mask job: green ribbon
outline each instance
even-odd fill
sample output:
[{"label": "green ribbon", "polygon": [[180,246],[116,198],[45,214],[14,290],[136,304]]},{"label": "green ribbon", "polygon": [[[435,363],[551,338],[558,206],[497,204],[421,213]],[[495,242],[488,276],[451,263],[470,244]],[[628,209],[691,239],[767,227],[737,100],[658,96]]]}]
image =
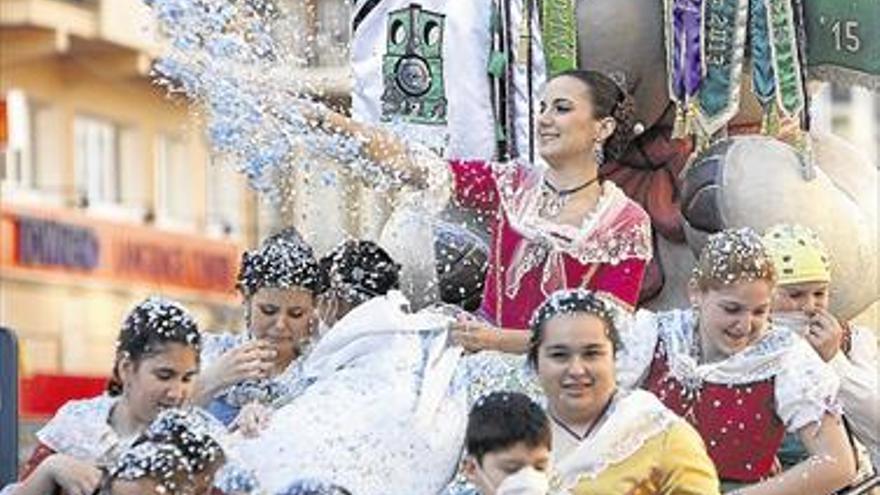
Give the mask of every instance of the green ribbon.
[{"label": "green ribbon", "polygon": [[702,43],[704,47],[703,56],[706,71],[699,95],[698,118],[703,133],[707,136],[712,136],[729,122],[736,114],[738,110],[748,17],[749,0],[707,0],[704,4]]},{"label": "green ribbon", "polygon": [[805,97],[801,72],[801,64],[798,49],[798,41],[791,0],[769,0],[769,36],[773,61],[773,67],[777,82],[777,102],[780,108],[786,116],[791,117],[798,115],[805,108]]},{"label": "green ribbon", "polygon": [[763,107],[765,114],[769,112],[776,95],[776,81],[773,66],[772,50],[770,43],[768,10],[766,6],[767,0],[750,0],[750,29],[752,72],[752,88],[755,95]]},{"label": "green ribbon", "polygon": [[574,0],[544,0],[542,8],[542,38],[547,70],[549,77],[564,71],[573,69],[577,67],[577,28],[575,14]]}]

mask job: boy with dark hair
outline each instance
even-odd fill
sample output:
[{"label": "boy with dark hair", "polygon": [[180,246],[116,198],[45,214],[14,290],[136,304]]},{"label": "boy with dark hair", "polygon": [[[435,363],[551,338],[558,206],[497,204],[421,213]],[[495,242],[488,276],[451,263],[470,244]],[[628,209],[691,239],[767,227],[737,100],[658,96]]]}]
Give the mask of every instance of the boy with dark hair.
[{"label": "boy with dark hair", "polygon": [[484,397],[475,404],[470,413],[465,438],[467,453],[461,469],[469,481],[477,487],[481,495],[545,495],[548,489],[547,473],[549,469],[551,442],[551,432],[548,418],[541,407],[524,394],[513,392],[495,392]]}]

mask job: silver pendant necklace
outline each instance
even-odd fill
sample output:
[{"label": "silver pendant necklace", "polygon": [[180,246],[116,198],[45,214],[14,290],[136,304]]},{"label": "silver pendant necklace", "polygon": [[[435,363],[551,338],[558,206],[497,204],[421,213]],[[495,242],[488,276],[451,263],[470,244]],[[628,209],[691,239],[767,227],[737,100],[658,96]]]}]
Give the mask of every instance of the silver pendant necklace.
[{"label": "silver pendant necklace", "polygon": [[597,176],[576,187],[568,189],[559,189],[544,178],[543,183],[539,208],[539,215],[545,218],[553,218],[559,215],[570,199],[572,195],[586,188],[599,180],[601,176]]}]

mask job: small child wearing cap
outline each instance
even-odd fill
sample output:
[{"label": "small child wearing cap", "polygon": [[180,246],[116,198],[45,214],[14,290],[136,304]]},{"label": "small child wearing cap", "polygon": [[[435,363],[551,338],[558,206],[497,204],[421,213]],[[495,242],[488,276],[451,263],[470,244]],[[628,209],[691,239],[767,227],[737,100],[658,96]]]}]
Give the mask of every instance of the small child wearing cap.
[{"label": "small child wearing cap", "polygon": [[551,443],[551,431],[548,418],[541,407],[524,394],[512,392],[495,392],[484,397],[475,404],[469,415],[465,439],[467,454],[463,462],[462,470],[467,479],[476,486],[481,495],[545,495],[549,489],[547,474],[549,470]]},{"label": "small child wearing cap", "polygon": [[773,304],[774,322],[795,327],[817,352],[837,373],[841,381],[839,397],[852,432],[868,450],[875,469],[880,467],[880,388],[878,384],[878,350],[876,334],[869,329],[842,322],[829,312],[831,272],[830,257],[824,245],[814,231],[799,225],[781,224],[769,228],[763,237],[763,242],[773,258],[778,276],[777,292]]}]

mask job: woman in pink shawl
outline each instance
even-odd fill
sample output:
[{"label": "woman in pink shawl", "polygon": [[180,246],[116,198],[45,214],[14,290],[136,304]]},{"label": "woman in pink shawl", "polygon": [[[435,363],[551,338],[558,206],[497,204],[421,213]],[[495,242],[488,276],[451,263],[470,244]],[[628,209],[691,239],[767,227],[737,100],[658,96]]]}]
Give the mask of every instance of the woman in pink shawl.
[{"label": "woman in pink shawl", "polygon": [[489,264],[479,319],[460,320],[453,329],[453,338],[470,351],[489,349],[520,353],[527,350],[529,317],[548,295],[559,289],[582,287],[606,294],[631,309],[637,302],[646,264],[652,256],[649,219],[646,213],[611,182],[600,182],[599,168],[606,156],[613,159],[623,150],[634,132],[632,100],[610,78],[597,72],[576,70],[561,73],[548,81],[537,120],[539,160],[536,164],[456,160],[440,164],[438,156],[414,146],[408,146],[384,130],[358,124],[339,114],[322,112],[310,116],[315,125],[361,137],[367,155],[412,186],[423,189],[451,187],[454,197],[464,206],[493,214]]}]

